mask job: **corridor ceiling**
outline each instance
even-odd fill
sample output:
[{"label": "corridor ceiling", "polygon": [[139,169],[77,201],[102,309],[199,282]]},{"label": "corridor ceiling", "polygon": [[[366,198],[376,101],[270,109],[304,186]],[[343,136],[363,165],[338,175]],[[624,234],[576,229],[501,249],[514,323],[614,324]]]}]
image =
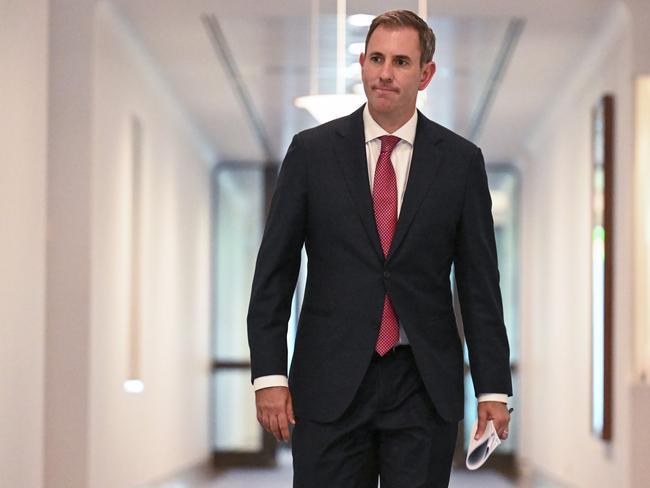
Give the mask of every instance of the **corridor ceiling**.
[{"label": "corridor ceiling", "polygon": [[[273,158],[280,162],[293,133],[317,124],[310,114],[292,104],[295,97],[308,94],[310,89],[310,31],[312,0],[111,0],[113,4],[136,38],[151,56],[161,75],[195,121],[220,161],[264,161],[264,152],[250,119],[226,71],[223,59],[216,53],[202,18],[204,14],[216,16],[254,108],[268,137]],[[422,110],[429,117],[466,136],[482,107],[486,108],[485,117],[475,136],[489,163],[516,162],[522,150],[522,145],[567,79],[583,58],[611,14],[615,0],[429,0],[428,21],[437,36],[436,60],[438,71],[427,91],[427,98]],[[322,93],[335,92],[336,0],[319,0],[319,86]],[[389,9],[403,8],[417,11],[418,1],[347,0],[347,15],[359,13],[376,14]],[[513,43],[510,57],[503,57],[510,25],[523,20],[521,34]],[[348,42],[364,40],[366,28],[348,26]],[[347,65],[357,60],[349,53]]]}]

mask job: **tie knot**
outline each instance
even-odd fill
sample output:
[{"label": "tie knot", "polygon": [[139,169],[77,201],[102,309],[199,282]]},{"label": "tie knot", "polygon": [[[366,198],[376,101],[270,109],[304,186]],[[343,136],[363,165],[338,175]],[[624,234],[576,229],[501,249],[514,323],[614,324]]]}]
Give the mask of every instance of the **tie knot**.
[{"label": "tie knot", "polygon": [[381,153],[391,153],[394,148],[401,139],[399,137],[391,135],[385,135],[380,137],[381,143]]}]

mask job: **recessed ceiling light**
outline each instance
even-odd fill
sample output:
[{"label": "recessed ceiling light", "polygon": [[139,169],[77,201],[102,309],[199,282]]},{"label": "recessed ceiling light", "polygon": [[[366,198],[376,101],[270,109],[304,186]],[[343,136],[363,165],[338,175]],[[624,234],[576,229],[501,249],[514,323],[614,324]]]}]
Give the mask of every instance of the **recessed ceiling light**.
[{"label": "recessed ceiling light", "polygon": [[375,16],[367,14],[356,14],[348,16],[348,22],[350,25],[362,27],[368,27],[371,23]]}]

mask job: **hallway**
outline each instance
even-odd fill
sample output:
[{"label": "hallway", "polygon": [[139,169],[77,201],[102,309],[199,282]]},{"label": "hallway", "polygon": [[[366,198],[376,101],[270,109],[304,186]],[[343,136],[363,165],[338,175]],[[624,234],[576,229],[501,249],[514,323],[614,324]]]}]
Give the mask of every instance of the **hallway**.
[{"label": "hallway", "polygon": [[[470,184],[447,185],[441,177],[467,175],[441,139],[416,162],[430,174],[400,171],[401,199],[414,187],[422,199],[403,198],[411,207],[399,236],[405,258],[383,263],[370,212],[371,186],[366,187],[361,136],[356,158],[342,157],[335,143],[300,161],[320,161],[326,177],[310,188],[322,191],[322,199],[299,197],[305,218],[292,220],[280,237],[295,237],[290,286],[280,320],[273,321],[276,343],[259,348],[282,357],[268,372],[284,382],[296,341],[327,331],[327,346],[355,346],[347,356],[356,365],[377,322],[366,308],[372,287],[407,284],[422,293],[421,306],[409,306],[416,293],[398,293],[419,343],[458,353],[458,409],[465,403],[463,430],[469,432],[477,411],[477,394],[493,392],[476,382],[477,372],[495,369],[495,359],[482,361],[462,342],[487,315],[482,308],[463,305],[451,266],[463,261],[458,244],[485,244],[485,239],[460,239],[461,231],[476,229],[460,216],[479,208],[488,222],[491,209],[495,235],[500,299],[491,300],[491,308],[502,306],[509,345],[509,366],[513,381],[511,433],[492,460],[503,472],[520,465],[527,479],[515,482],[489,470],[453,472],[450,488],[650,488],[650,227],[650,0],[346,0],[0,0],[0,446],[0,488],[193,488],[218,466],[265,466],[277,447],[257,422],[247,325],[253,273],[278,173],[294,135],[365,105],[361,60],[371,19],[389,8],[416,10],[435,31],[435,77],[414,99],[420,115],[460,135],[481,150],[488,182],[481,205],[467,205]],[[198,488],[290,488],[292,459],[283,451],[279,469],[232,469]],[[328,355],[302,377],[316,391],[315,379],[336,370],[346,378],[325,391],[334,400],[353,377]],[[370,256],[373,241],[380,260],[362,258],[363,266],[328,265],[334,249],[350,256]],[[344,175],[355,158],[366,213]],[[437,364],[426,368],[434,386],[451,384],[449,371]],[[315,326],[297,331],[304,305]],[[313,225],[324,217],[332,230]],[[500,349],[482,337],[486,351]],[[314,242],[332,243],[325,253]],[[298,349],[297,359],[315,359]],[[366,281],[355,279],[374,268]],[[481,270],[483,258],[470,265]]]}]

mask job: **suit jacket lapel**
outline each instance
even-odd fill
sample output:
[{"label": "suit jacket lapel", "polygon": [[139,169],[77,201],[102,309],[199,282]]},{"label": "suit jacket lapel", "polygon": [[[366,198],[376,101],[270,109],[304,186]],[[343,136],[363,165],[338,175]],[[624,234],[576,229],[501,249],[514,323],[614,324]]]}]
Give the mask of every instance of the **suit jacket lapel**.
[{"label": "suit jacket lapel", "polygon": [[344,175],[348,189],[355,204],[372,246],[380,260],[384,261],[384,256],[376,226],[370,189],[365,146],[365,138],[362,115],[363,106],[344,120],[342,125],[337,132],[337,139],[334,144],[338,162]]},{"label": "suit jacket lapel", "polygon": [[440,139],[435,133],[433,124],[418,111],[418,122],[408,178],[395,233],[386,259],[390,260],[395,253],[405,236],[433,180],[440,163],[440,155],[436,146]]}]

